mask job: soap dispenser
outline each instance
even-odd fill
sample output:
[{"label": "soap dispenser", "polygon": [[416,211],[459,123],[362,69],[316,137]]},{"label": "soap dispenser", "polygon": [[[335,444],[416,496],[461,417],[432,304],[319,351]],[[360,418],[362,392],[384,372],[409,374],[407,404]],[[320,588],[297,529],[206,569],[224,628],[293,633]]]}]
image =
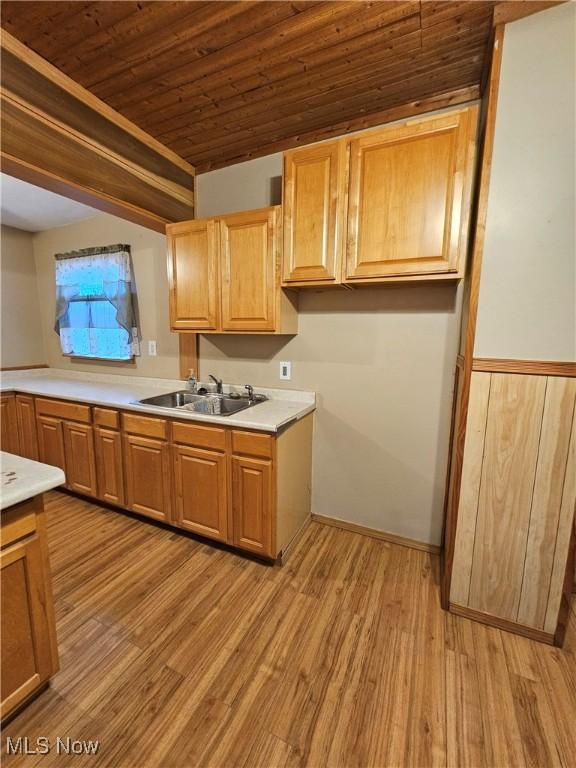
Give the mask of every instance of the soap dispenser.
[{"label": "soap dispenser", "polygon": [[189,369],[189,374],[187,380],[187,387],[191,392],[196,393],[197,389],[198,383],[196,378],[194,369]]}]

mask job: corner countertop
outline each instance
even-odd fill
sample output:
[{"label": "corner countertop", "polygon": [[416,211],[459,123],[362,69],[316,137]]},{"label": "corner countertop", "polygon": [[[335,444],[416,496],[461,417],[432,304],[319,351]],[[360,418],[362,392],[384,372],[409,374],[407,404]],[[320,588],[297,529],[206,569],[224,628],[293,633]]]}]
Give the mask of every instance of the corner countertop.
[{"label": "corner countertop", "polygon": [[0,506],[2,510],[52,489],[64,483],[65,479],[64,472],[59,468],[4,452],[0,452],[1,489],[0,494]]},{"label": "corner countertop", "polygon": [[[185,389],[185,382],[178,380],[155,379],[133,376],[98,374],[65,371],[61,369],[44,368],[20,371],[4,372],[1,377],[0,392],[14,391],[32,395],[68,400],[100,406],[134,411],[179,419],[251,429],[274,433],[315,410],[316,404],[316,393],[294,390],[255,388],[255,392],[266,395],[269,399],[241,412],[227,416],[205,415],[183,410],[138,404],[136,401],[158,395]],[[243,386],[225,383],[223,390],[244,392]]]}]

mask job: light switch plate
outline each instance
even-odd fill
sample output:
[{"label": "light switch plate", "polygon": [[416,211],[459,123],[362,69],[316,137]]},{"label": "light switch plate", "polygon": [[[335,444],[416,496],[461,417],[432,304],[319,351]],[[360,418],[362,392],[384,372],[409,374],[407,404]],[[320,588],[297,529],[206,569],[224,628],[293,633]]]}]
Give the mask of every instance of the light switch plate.
[{"label": "light switch plate", "polygon": [[157,354],[157,348],[156,341],[154,340],[149,340],[148,345],[148,352],[149,356],[156,356]]},{"label": "light switch plate", "polygon": [[280,372],[279,376],[280,380],[291,380],[291,362],[286,361],[282,361],[279,365],[280,365]]}]

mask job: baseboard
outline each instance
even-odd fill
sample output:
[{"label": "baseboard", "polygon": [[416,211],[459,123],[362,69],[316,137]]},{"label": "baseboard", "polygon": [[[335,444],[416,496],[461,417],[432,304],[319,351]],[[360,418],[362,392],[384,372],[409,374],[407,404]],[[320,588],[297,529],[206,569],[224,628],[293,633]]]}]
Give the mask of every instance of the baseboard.
[{"label": "baseboard", "polygon": [[479,622],[498,629],[526,637],[530,639],[552,645],[554,644],[554,634],[547,632],[489,614],[452,603],[449,604],[449,611],[453,614]]},{"label": "baseboard", "polygon": [[42,369],[49,368],[49,365],[45,364],[36,364],[34,365],[14,366],[4,367],[0,368],[0,371],[8,372],[11,371],[16,371],[36,369]]},{"label": "baseboard", "polygon": [[441,547],[433,544],[422,542],[383,531],[338,519],[316,514],[311,514],[312,521],[338,528],[385,541],[394,544],[434,554],[439,555],[441,551]]},{"label": "baseboard", "polygon": [[289,556],[301,539],[309,526],[312,518],[309,515],[304,521],[288,544],[278,557],[278,560],[281,565],[284,565]]}]

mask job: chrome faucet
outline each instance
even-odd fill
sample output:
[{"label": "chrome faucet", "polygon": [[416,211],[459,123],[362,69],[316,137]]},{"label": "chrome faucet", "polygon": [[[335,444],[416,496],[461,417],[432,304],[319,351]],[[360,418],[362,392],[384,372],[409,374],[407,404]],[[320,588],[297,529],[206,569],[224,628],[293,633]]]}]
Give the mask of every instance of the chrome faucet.
[{"label": "chrome faucet", "polygon": [[255,398],[254,397],[254,390],[252,385],[248,384],[249,385],[245,385],[245,389],[247,390],[249,402],[253,402]]},{"label": "chrome faucet", "polygon": [[211,374],[209,374],[209,378],[211,378],[216,385],[216,392],[219,394],[223,394],[223,383],[222,379],[220,379]]}]

